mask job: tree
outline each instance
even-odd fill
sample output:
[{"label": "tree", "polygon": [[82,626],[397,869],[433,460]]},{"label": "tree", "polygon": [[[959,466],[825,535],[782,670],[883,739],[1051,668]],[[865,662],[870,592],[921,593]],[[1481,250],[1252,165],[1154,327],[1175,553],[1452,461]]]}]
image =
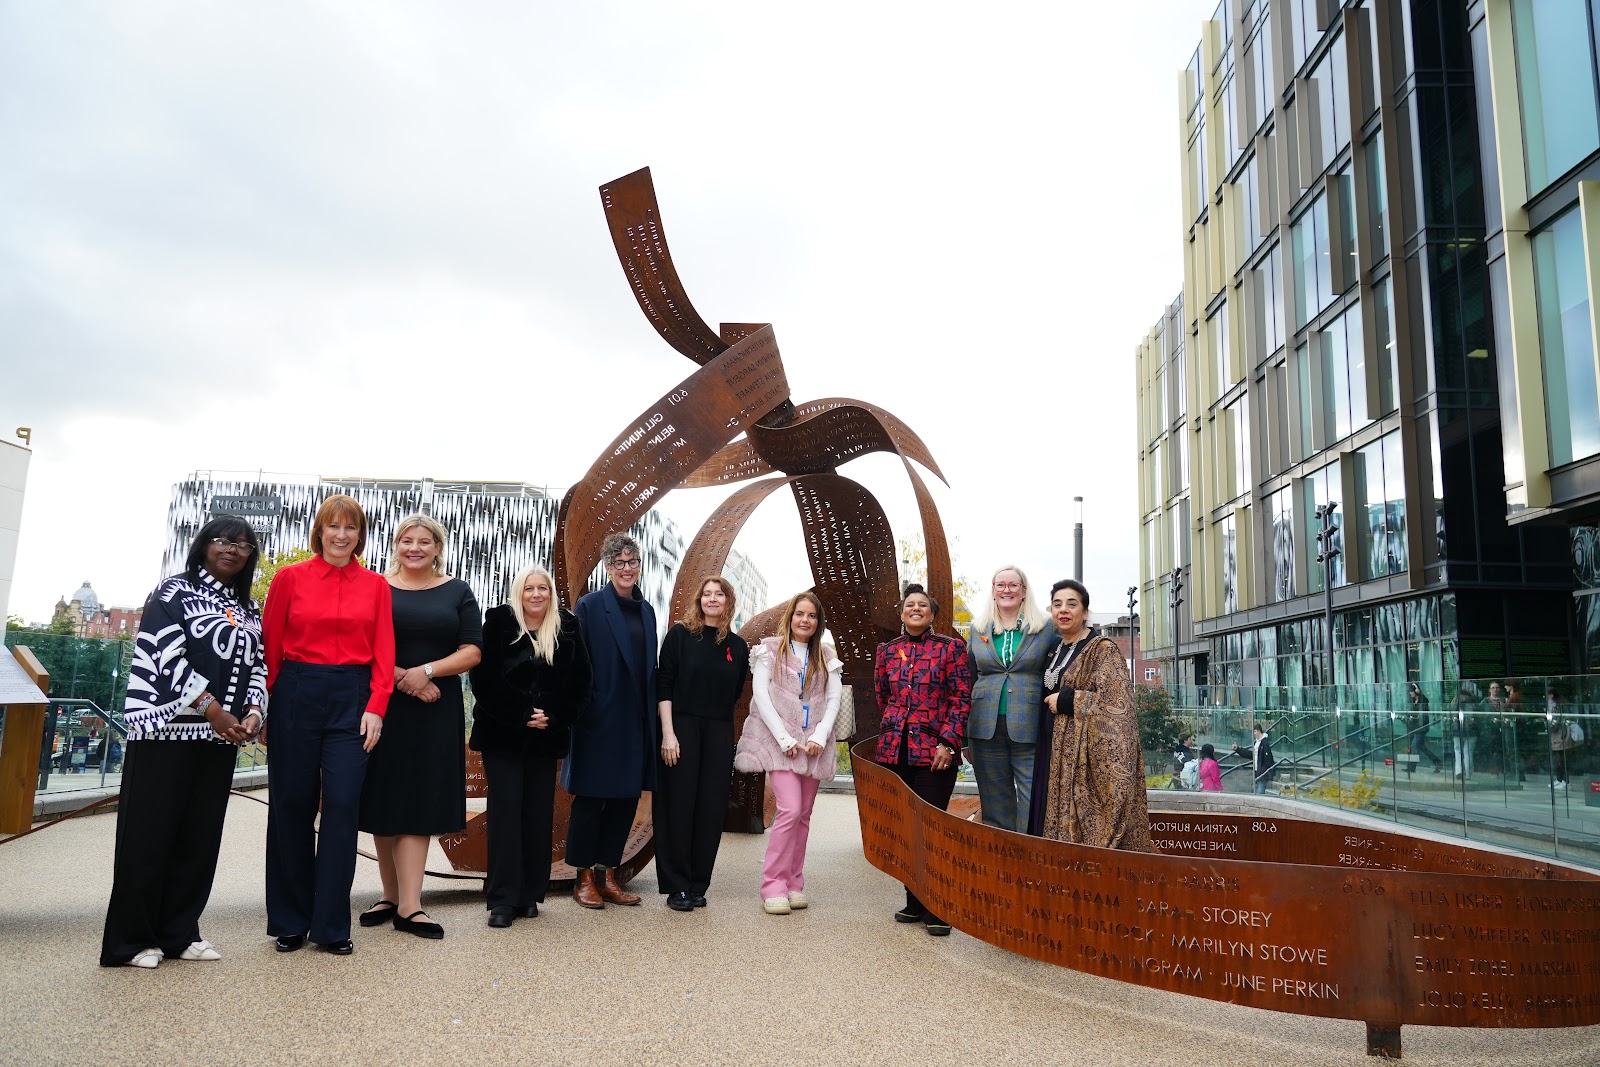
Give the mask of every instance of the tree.
[{"label": "tree", "polygon": [[[949,606],[953,628],[964,638],[974,616],[970,606],[977,601],[979,590],[976,584],[964,575],[953,573],[952,580],[955,604]],[[914,536],[901,538],[899,542],[900,558],[909,565],[909,580],[923,584],[927,583],[926,548],[921,533]],[[952,548],[952,571],[955,572],[955,554]]]},{"label": "tree", "polygon": [[251,597],[259,603],[264,602],[272,579],[280,568],[312,558],[314,554],[307,548],[297,548],[275,554],[269,557],[263,557],[258,564],[251,590]]},{"label": "tree", "polygon": [[1163,686],[1153,684],[1142,683],[1134,685],[1134,699],[1140,731],[1141,747],[1147,752],[1171,751],[1176,748],[1177,743],[1188,730],[1188,724],[1173,716],[1171,695]]},{"label": "tree", "polygon": [[21,616],[8,614],[6,621],[6,628],[8,631],[13,630],[28,630],[32,628],[29,625]]},{"label": "tree", "polygon": [[78,620],[74,615],[69,605],[63,603],[58,605],[52,618],[47,628],[47,632],[54,634],[66,636],[73,636],[77,634],[79,627]]}]

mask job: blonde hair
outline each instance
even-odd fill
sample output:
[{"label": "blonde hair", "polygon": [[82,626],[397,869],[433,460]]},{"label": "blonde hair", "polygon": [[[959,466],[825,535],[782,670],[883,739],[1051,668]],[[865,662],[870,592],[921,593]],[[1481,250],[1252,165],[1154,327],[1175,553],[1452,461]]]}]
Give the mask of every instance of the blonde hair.
[{"label": "blonde hair", "polygon": [[785,607],[778,628],[780,643],[778,651],[778,659],[780,666],[791,659],[793,638],[791,623],[795,609],[801,601],[810,601],[816,613],[817,621],[815,630],[806,643],[808,651],[806,673],[801,685],[801,695],[809,690],[823,664],[822,637],[825,626],[825,613],[819,597],[813,591],[805,591],[794,596]]},{"label": "blonde hair", "polygon": [[444,553],[447,536],[447,530],[433,518],[425,514],[417,513],[404,518],[398,526],[392,540],[389,564],[385,573],[389,575],[396,575],[400,573],[399,549],[401,538],[410,530],[419,527],[427,531],[436,542],[438,549],[432,564],[432,571],[435,577],[444,576]]},{"label": "blonde hair", "polygon": [[999,617],[999,607],[994,597],[993,583],[1002,574],[1008,572],[1015,573],[1022,588],[1022,597],[1020,619],[1025,634],[1034,634],[1043,630],[1049,620],[1032,596],[1031,583],[1020,567],[1008,564],[997,569],[992,576],[987,599],[970,632],[980,634],[988,632]]},{"label": "blonde hair", "polygon": [[[559,595],[552,574],[540,564],[530,564],[519,571],[512,580],[508,589],[506,603],[511,610],[518,631],[511,643],[515,643],[525,637],[531,638],[536,656],[549,664],[553,664],[560,633],[560,606]],[[528,629],[524,615],[522,596],[528,581],[536,576],[542,579],[550,591],[550,602],[543,619],[535,632]]]},{"label": "blonde hair", "polygon": [[360,505],[354,498],[344,494],[335,494],[326,498],[319,507],[313,520],[310,541],[311,550],[318,555],[323,555],[322,532],[323,528],[335,521],[351,521],[358,527],[357,543],[351,555],[360,557],[366,548],[368,529],[368,519]]},{"label": "blonde hair", "polygon": [[704,630],[706,623],[701,601],[706,584],[716,582],[727,600],[717,629],[717,643],[725,641],[729,634],[737,600],[736,592],[732,582],[720,575],[708,575],[701,580],[681,622],[689,632],[698,636]]}]

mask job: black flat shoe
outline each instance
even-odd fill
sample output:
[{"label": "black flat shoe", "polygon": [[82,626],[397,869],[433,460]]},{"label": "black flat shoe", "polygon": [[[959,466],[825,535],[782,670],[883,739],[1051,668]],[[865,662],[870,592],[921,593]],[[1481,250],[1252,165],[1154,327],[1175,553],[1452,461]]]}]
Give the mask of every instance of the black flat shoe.
[{"label": "black flat shoe", "polygon": [[379,926],[390,921],[395,915],[397,911],[397,905],[393,902],[386,900],[380,900],[370,909],[359,916],[359,922],[360,926],[369,928]]},{"label": "black flat shoe", "polygon": [[903,908],[894,914],[894,920],[898,923],[906,924],[923,922],[927,914],[921,910],[915,911],[907,908]]},{"label": "black flat shoe", "polygon": [[303,947],[306,940],[306,934],[298,935],[281,935],[275,938],[275,950],[282,953],[294,952]]},{"label": "black flat shoe", "polygon": [[672,910],[682,912],[691,912],[695,907],[689,894],[684,892],[677,892],[668,896],[667,903]]},{"label": "black flat shoe", "polygon": [[514,915],[521,918],[532,918],[537,917],[539,913],[538,904],[534,903],[524,906],[518,907],[513,910]]},{"label": "black flat shoe", "polygon": [[702,908],[707,906],[707,898],[703,895],[691,895],[691,902],[694,908]]},{"label": "black flat shoe", "polygon": [[351,939],[347,938],[339,941],[317,945],[317,950],[339,956],[350,956],[355,948]]},{"label": "black flat shoe", "polygon": [[930,916],[925,919],[926,932],[932,936],[949,936],[952,929],[949,923]]},{"label": "black flat shoe", "polygon": [[509,928],[512,924],[515,917],[511,912],[503,910],[490,911],[487,922],[488,927],[499,929]]},{"label": "black flat shoe", "polygon": [[439,940],[444,938],[444,929],[440,924],[430,921],[415,921],[417,915],[426,915],[425,911],[420,910],[402,918],[397,915],[392,922],[396,931],[407,932],[426,939]]}]

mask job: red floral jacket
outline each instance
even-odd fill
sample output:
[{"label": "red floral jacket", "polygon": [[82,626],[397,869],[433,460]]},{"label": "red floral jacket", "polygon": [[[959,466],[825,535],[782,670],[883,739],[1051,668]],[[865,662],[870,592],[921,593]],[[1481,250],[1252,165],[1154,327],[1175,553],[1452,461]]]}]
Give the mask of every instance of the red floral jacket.
[{"label": "red floral jacket", "polygon": [[875,659],[875,688],[881,716],[877,761],[891,766],[900,762],[903,743],[907,748],[906,763],[915,766],[931,766],[936,747],[942,743],[950,747],[959,762],[970,705],[972,678],[966,645],[958,639],[929,631],[917,639],[904,634],[878,646]]}]

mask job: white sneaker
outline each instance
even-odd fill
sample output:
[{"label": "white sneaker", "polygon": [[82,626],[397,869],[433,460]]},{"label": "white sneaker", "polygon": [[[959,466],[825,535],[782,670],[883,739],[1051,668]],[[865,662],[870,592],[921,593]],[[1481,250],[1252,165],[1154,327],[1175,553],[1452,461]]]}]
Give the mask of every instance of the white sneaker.
[{"label": "white sneaker", "polygon": [[146,969],[153,969],[157,967],[163,958],[163,952],[157,948],[147,948],[137,953],[126,965]]},{"label": "white sneaker", "polygon": [[792,910],[788,897],[775,897],[763,900],[763,909],[767,914],[778,915],[789,914]]},{"label": "white sneaker", "polygon": [[787,896],[788,903],[791,910],[802,910],[808,907],[808,899],[804,893],[799,891],[790,891]]},{"label": "white sneaker", "polygon": [[1563,781],[1556,781],[1552,783],[1554,789],[1559,790],[1565,790],[1567,787],[1567,783]]},{"label": "white sneaker", "polygon": [[214,961],[222,959],[220,953],[209,941],[202,940],[190,944],[178,958],[188,961]]}]

